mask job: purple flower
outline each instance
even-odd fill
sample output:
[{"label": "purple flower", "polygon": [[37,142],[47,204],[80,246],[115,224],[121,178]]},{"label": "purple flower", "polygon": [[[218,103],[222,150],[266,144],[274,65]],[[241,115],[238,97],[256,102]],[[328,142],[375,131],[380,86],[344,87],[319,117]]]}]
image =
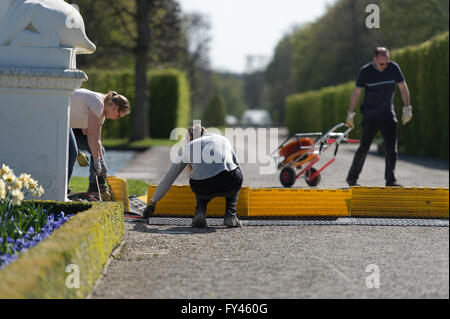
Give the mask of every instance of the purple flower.
[{"label": "purple flower", "polygon": [[[11,237],[6,237],[6,246],[7,252],[3,251],[4,247],[0,247],[0,269],[17,259],[19,255],[23,253],[28,249],[36,245],[45,238],[51,235],[52,232],[58,228],[73,215],[65,215],[63,211],[55,217],[52,213],[48,215],[44,224],[39,233],[38,234],[32,225],[26,232],[22,229],[18,229],[14,230],[14,233],[21,233],[21,237],[15,239]],[[0,229],[6,225],[7,219],[13,222],[14,217],[7,214],[4,216],[9,216],[4,220],[0,220]],[[0,244],[4,244],[5,240],[4,238],[0,238]],[[44,214],[45,210],[43,210]]]}]

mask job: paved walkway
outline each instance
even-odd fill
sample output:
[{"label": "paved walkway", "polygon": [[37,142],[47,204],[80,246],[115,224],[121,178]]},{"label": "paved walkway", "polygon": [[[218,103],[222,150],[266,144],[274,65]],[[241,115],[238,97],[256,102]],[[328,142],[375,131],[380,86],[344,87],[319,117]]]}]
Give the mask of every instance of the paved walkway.
[{"label": "paved walkway", "polygon": [[[449,227],[347,226],[250,226],[239,229],[228,229],[222,226],[214,226],[203,230],[193,229],[187,226],[156,226],[126,219],[124,245],[108,267],[105,275],[99,282],[91,297],[96,298],[449,298]],[[408,186],[420,186],[448,187],[449,174],[448,162],[422,159],[401,156],[398,166],[398,180]],[[157,184],[170,164],[168,147],[155,147],[148,151],[140,154],[117,176],[142,179]],[[337,161],[324,172],[320,188],[341,188],[354,153],[354,146],[343,146],[338,155]],[[369,186],[383,186],[384,158],[370,154],[359,182]],[[260,175],[258,165],[245,163],[241,158],[246,185],[262,187],[279,187],[278,174]],[[367,270],[374,264],[380,269],[380,288],[371,289],[366,286]],[[184,171],[175,183],[187,185],[188,177]],[[254,150],[255,145],[238,145],[237,148]],[[299,179],[294,186],[305,188],[305,182]]]}]

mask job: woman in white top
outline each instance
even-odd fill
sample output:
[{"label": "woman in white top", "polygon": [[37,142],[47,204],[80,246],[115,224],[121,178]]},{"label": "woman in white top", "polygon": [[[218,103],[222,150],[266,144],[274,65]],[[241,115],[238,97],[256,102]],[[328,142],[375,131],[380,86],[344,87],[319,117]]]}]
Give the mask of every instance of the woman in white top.
[{"label": "woman in white top", "polygon": [[[74,91],[70,103],[70,120],[69,143],[69,154],[68,181],[70,181],[74,164],[77,158],[78,152],[78,148],[87,148],[91,155],[90,172],[89,181],[90,185],[96,185],[96,175],[98,179],[101,188],[106,189],[104,176],[106,175],[107,171],[104,159],[104,149],[101,142],[101,130],[105,119],[117,120],[130,113],[130,106],[127,98],[112,91],[106,94],[95,92],[85,89],[79,89]],[[74,129],[79,129],[84,133],[77,139],[75,138]],[[83,135],[85,141],[83,144]]]},{"label": "woman in white top", "polygon": [[153,213],[157,203],[167,192],[180,173],[187,167],[189,168],[189,182],[192,190],[196,196],[196,210],[191,226],[197,228],[203,228],[207,227],[206,216],[207,204],[215,197],[225,197],[226,206],[225,208],[224,225],[228,227],[241,227],[242,224],[237,215],[236,206],[243,181],[243,178],[239,162],[231,145],[227,138],[221,135],[209,133],[199,124],[188,130],[188,142],[180,152],[179,156],[166,173],[155,191],[144,212],[144,218],[149,218]]}]

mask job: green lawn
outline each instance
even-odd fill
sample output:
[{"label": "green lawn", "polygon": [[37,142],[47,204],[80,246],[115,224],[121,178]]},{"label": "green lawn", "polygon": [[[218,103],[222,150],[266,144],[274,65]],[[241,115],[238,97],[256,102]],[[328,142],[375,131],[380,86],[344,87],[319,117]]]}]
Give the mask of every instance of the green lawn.
[{"label": "green lawn", "polygon": [[102,139],[102,145],[106,148],[148,148],[154,146],[171,146],[178,142],[167,139],[155,139],[149,138],[142,140],[131,142],[125,138],[120,138],[118,139]]},{"label": "green lawn", "polygon": [[[129,195],[143,196],[147,194],[148,187],[148,183],[140,180],[127,179]],[[70,181],[69,186],[72,192],[86,192],[89,186],[89,182],[87,177],[72,177]]]}]

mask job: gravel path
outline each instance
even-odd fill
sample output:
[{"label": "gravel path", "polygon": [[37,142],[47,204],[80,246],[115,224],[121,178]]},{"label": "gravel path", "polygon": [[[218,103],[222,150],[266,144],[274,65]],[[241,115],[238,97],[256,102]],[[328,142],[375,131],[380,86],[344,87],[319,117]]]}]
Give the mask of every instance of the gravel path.
[{"label": "gravel path", "polygon": [[[227,229],[219,225],[202,230],[176,226],[152,226],[142,222],[126,220],[124,241],[119,253],[113,258],[105,273],[92,293],[90,298],[300,298],[449,298],[449,227],[344,226],[250,226],[239,229]],[[425,187],[448,187],[449,179],[448,161],[440,161],[400,155],[397,173],[399,181],[406,186]],[[168,147],[157,147],[139,155],[117,175],[126,178],[140,178],[156,184],[170,165]],[[336,162],[324,171],[320,188],[342,188],[356,147],[346,144],[339,151]],[[368,157],[360,182],[367,186],[384,186],[384,158],[371,153]],[[280,187],[277,174],[260,174],[260,166],[243,162],[244,184],[254,187]],[[379,271],[380,287],[371,289],[366,286],[366,279],[374,272],[370,265],[375,265]],[[235,145],[236,149],[255,151],[256,145]],[[187,174],[183,173],[175,183],[187,184]],[[294,186],[306,188],[306,183],[299,179]],[[283,137],[272,136],[277,141]]]},{"label": "gravel path", "polygon": [[[126,222],[126,238],[120,253],[116,255],[106,274],[93,294],[92,298],[258,298],[449,298],[448,228],[404,227],[344,227],[340,226],[278,227],[248,227],[232,230],[219,227],[203,230],[194,230],[188,227],[152,226],[137,222]],[[372,264],[378,265],[380,272],[380,289],[370,289],[366,288],[366,277],[370,275],[365,268]]]}]

